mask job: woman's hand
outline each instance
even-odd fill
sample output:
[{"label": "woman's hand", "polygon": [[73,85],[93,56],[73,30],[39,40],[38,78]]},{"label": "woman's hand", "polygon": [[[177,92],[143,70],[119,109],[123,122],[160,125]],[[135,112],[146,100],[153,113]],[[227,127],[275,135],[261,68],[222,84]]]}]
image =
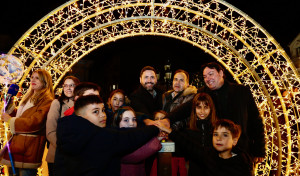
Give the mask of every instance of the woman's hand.
[{"label": "woman's hand", "polygon": [[4,122],[8,122],[11,118],[12,117],[8,114],[3,112],[1,117],[1,121],[2,119]]}]

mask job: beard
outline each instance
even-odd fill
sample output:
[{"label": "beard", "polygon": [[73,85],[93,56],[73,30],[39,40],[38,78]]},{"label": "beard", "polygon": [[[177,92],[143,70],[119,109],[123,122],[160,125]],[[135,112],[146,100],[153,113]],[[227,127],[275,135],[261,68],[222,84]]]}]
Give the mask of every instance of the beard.
[{"label": "beard", "polygon": [[154,83],[150,82],[148,82],[144,84],[143,87],[148,91],[152,91],[154,87]]}]

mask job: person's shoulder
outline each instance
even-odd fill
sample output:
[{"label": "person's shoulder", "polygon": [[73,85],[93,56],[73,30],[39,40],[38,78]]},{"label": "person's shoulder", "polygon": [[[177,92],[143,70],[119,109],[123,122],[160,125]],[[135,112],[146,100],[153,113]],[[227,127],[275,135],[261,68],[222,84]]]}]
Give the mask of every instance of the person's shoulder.
[{"label": "person's shoulder", "polygon": [[141,88],[142,86],[141,85],[137,87],[130,95],[130,97],[135,96],[141,93],[142,89]]},{"label": "person's shoulder", "polygon": [[63,123],[69,122],[74,123],[84,123],[86,120],[87,122],[87,120],[80,116],[78,116],[73,113],[73,114],[66,116],[63,117],[58,119],[58,122]]},{"label": "person's shoulder", "polygon": [[164,98],[165,97],[170,96],[173,91],[174,93],[174,90],[169,90],[163,93]]},{"label": "person's shoulder", "polygon": [[192,96],[196,94],[197,94],[198,89],[194,86],[190,86],[186,88],[183,92],[182,96]]},{"label": "person's shoulder", "polygon": [[230,82],[228,83],[231,88],[235,90],[246,91],[250,91],[250,88],[247,86],[240,84],[236,83],[232,83]]},{"label": "person's shoulder", "polygon": [[205,91],[210,90],[205,86],[203,86],[199,88],[197,92],[198,93],[207,92]]},{"label": "person's shoulder", "polygon": [[101,127],[97,127],[92,123],[86,119],[80,116],[78,116],[73,113],[72,115],[66,116],[63,117],[58,119],[58,127],[61,126],[63,128],[67,128],[65,127],[71,128],[76,130],[85,129],[87,131],[89,131],[95,128],[99,128]]},{"label": "person's shoulder", "polygon": [[51,106],[59,106],[60,104],[59,100],[58,99],[54,99],[51,104]]},{"label": "person's shoulder", "polygon": [[52,101],[53,99],[54,101],[54,99],[53,95],[49,92],[46,92],[43,96],[44,99],[48,99]]},{"label": "person's shoulder", "polygon": [[252,163],[252,158],[249,154],[249,153],[246,152],[239,148],[233,148],[232,152],[235,153],[236,156],[238,157],[235,157],[242,161],[246,163]]},{"label": "person's shoulder", "polygon": [[242,88],[246,88],[248,87],[242,84],[237,83],[235,82],[225,81],[225,84],[227,84],[231,87]]}]

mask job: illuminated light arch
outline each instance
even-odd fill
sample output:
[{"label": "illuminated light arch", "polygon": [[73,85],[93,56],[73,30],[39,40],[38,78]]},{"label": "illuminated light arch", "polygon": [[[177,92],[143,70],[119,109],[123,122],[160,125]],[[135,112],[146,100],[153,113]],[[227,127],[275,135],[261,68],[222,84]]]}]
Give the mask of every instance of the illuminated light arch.
[{"label": "illuminated light arch", "polygon": [[[300,101],[298,92],[292,92],[293,88],[300,88],[299,81],[299,76],[293,64],[285,52],[279,45],[272,36],[267,33],[259,24],[238,9],[224,1],[220,0],[193,2],[193,0],[81,0],[74,0],[66,3],[51,12],[38,22],[22,36],[9,53],[19,56],[26,67],[26,71],[19,84],[26,88],[29,83],[29,75],[35,68],[44,68],[50,71],[56,86],[65,74],[71,69],[73,65],[90,52],[108,43],[123,38],[141,35],[157,35],[179,39],[198,47],[211,55],[227,69],[238,83],[249,86],[255,99],[265,123],[265,133],[267,144],[267,155],[263,163],[259,164],[256,169],[256,175],[286,175],[299,173],[300,162],[299,149],[299,107]],[[283,97],[283,91],[289,91],[291,96]]]}]

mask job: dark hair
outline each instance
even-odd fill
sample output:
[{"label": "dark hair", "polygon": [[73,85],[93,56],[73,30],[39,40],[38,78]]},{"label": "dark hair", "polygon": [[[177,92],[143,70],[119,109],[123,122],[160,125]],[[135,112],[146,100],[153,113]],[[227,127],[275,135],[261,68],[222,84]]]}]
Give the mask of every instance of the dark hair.
[{"label": "dark hair", "polygon": [[224,71],[224,68],[219,64],[215,62],[208,62],[210,63],[206,63],[200,67],[203,69],[201,69],[202,71],[207,67],[211,69],[216,69],[219,73],[220,70]]},{"label": "dark hair", "polygon": [[155,119],[155,115],[159,113],[161,113],[165,115],[166,117],[167,113],[167,112],[163,110],[158,110],[154,112],[153,115],[154,120]]},{"label": "dark hair", "polygon": [[140,73],[140,78],[144,72],[144,71],[149,70],[151,70],[155,72],[155,75],[157,73],[155,69],[153,67],[149,66],[144,66],[146,67],[143,67]]},{"label": "dark hair", "polygon": [[178,73],[184,73],[185,74],[187,78],[187,82],[189,83],[189,73],[186,71],[182,69],[179,69],[175,71],[174,76]]},{"label": "dark hair", "polygon": [[132,111],[136,116],[134,109],[129,106],[122,106],[124,107],[117,108],[119,109],[115,112],[113,120],[112,127],[120,128],[119,127],[119,125],[122,119],[123,115],[123,113],[126,111]]},{"label": "dark hair", "polygon": [[103,103],[103,101],[100,96],[94,95],[89,95],[85,96],[80,96],[75,102],[74,107],[74,111],[76,115],[80,109],[84,108],[88,105],[93,104],[99,104]]},{"label": "dark hair", "polygon": [[[77,77],[73,76],[68,76],[64,78],[63,81],[63,85],[64,83],[67,79],[70,79],[74,81],[76,87],[80,82],[80,81]],[[63,88],[61,95],[58,99],[60,103],[63,103],[63,99],[64,100],[68,99],[64,93],[64,89]]]},{"label": "dark hair", "polygon": [[75,87],[74,92],[74,97],[77,96],[82,96],[86,90],[90,90],[91,89],[97,91],[99,91],[99,95],[101,90],[100,86],[94,83],[90,82],[82,82],[80,83]]},{"label": "dark hair", "polygon": [[110,94],[108,99],[112,98],[113,95],[117,93],[122,93],[124,96],[125,98],[125,94],[124,90],[120,89],[116,89],[114,90],[110,93]]},{"label": "dark hair", "polygon": [[200,105],[201,101],[202,102],[210,108],[210,113],[208,117],[207,118],[211,121],[212,125],[217,119],[216,115],[216,111],[214,103],[210,95],[206,93],[198,93],[198,95],[197,93],[193,99],[192,110],[192,111],[189,123],[189,128],[195,130],[197,129],[196,122],[197,120],[196,107]]},{"label": "dark hair", "polygon": [[[223,71],[224,73],[224,68],[219,64],[215,62],[209,62],[211,63],[207,63],[201,66],[201,73],[203,74],[204,69],[208,67],[208,68],[217,70],[217,72]],[[225,74],[223,74],[223,78],[225,78]]]},{"label": "dark hair", "polygon": [[126,96],[124,91],[121,89],[117,89],[113,90],[110,94],[108,100],[107,98],[107,103],[108,107],[112,109],[112,111],[114,111],[111,104],[110,105],[111,98],[112,98],[114,94],[119,93],[123,94],[124,98],[124,103],[122,104],[125,104],[125,100]]},{"label": "dark hair", "polygon": [[233,138],[239,138],[241,134],[241,129],[240,125],[235,124],[234,122],[228,119],[220,119],[215,122],[213,126],[213,130],[215,130],[219,128],[219,127],[223,127],[230,131]]}]

